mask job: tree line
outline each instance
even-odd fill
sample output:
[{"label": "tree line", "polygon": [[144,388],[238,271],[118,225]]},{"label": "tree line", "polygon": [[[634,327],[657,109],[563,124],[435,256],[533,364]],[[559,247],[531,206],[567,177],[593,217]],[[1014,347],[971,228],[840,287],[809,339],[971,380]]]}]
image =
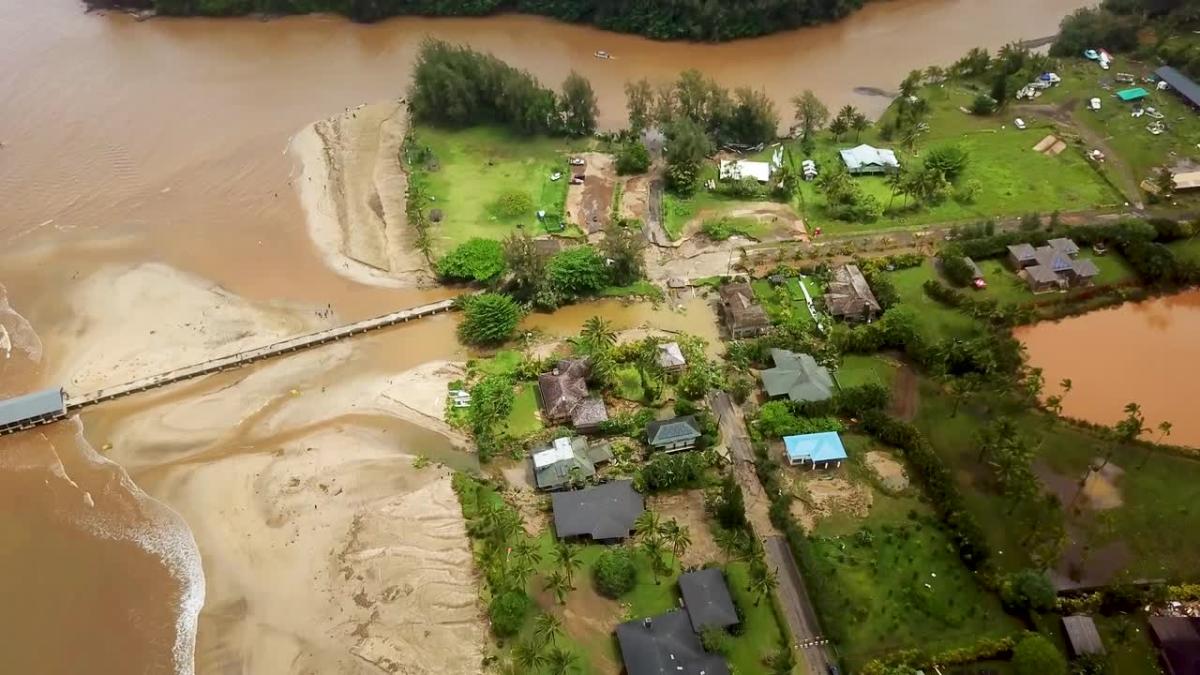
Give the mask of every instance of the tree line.
[{"label": "tree line", "polygon": [[640,34],[651,38],[717,41],[753,36],[840,19],[862,6],[865,0],[728,0],[719,3],[702,0],[549,0],[87,0],[92,6],[149,9],[168,15],[241,15],[253,13],[288,14],[327,12],[339,13],[357,21],[369,22],[400,15],[449,16],[479,16],[514,11],[547,16],[569,22],[590,24],[609,30]]},{"label": "tree line", "polygon": [[[1076,56],[1086,49],[1102,48],[1114,52],[1139,50],[1146,56],[1156,57],[1195,78],[1200,77],[1200,46],[1191,41],[1172,41],[1171,37],[1178,32],[1184,32],[1187,26],[1200,20],[1200,3],[1195,0],[1106,0],[1098,7],[1080,9],[1063,20],[1058,38],[1051,48],[1051,54],[1057,56]],[[1142,46],[1138,34],[1146,27],[1153,28],[1154,43]]]},{"label": "tree line", "polygon": [[494,56],[437,40],[427,39],[421,45],[408,92],[409,111],[416,120],[439,126],[467,126],[484,123],[500,124],[520,133],[531,134],[541,133],[585,136],[595,132],[597,112],[596,98],[589,81],[573,71],[563,83],[561,94],[546,88],[529,72],[515,68]]}]

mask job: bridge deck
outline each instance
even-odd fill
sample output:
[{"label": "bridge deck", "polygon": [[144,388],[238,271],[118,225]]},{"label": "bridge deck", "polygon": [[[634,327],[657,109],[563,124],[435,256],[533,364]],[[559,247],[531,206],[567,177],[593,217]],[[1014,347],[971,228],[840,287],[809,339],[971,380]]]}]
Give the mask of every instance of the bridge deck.
[{"label": "bridge deck", "polygon": [[67,408],[69,412],[75,412],[82,408],[209,374],[238,368],[251,363],[320,346],[361,334],[447,311],[454,307],[454,299],[450,299],[403,310],[349,324],[283,340],[267,345],[173,370],[78,396],[67,397]]}]

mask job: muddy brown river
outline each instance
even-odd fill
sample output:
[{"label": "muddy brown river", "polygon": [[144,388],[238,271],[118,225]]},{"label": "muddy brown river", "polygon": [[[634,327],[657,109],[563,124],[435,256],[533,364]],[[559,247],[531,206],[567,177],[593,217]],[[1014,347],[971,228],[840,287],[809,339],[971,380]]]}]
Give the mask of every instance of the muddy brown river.
[{"label": "muddy brown river", "polygon": [[[0,323],[13,347],[0,350],[0,397],[65,381],[104,382],[132,368],[150,369],[218,351],[240,340],[286,334],[321,325],[311,309],[332,307],[338,320],[352,320],[447,295],[444,291],[397,290],[359,285],[327,268],[309,240],[294,183],[299,173],[285,148],[302,126],[353,105],[402,96],[415,50],[425,35],[472,44],[558,84],[573,68],[590,78],[599,96],[604,127],[622,124],[624,81],[642,76],[661,81],[688,67],[700,68],[727,85],[763,86],[782,108],[795,92],[811,87],[833,108],[847,102],[878,114],[888,99],[855,92],[892,89],[909,69],[950,62],[969,48],[1044,37],[1085,0],[894,0],[874,3],[845,22],[724,45],[665,44],[526,16],[436,20],[405,17],[366,27],[323,15],[275,20],[135,20],[120,13],[87,13],[73,0],[0,0],[0,285]],[[392,414],[393,375],[428,361],[468,359],[453,339],[454,320],[445,317],[336,347],[95,409],[76,424],[0,439],[0,636],[0,671],[17,673],[378,672],[366,660],[381,646],[358,644],[352,657],[341,640],[355,607],[316,592],[327,579],[305,565],[344,546],[331,532],[362,516],[341,502],[361,494],[422,494],[422,479],[400,471],[383,484],[376,479],[398,451],[420,453],[455,466],[471,462],[446,436]],[[527,328],[561,336],[598,311],[622,327],[651,325],[712,336],[711,319],[700,306],[683,313],[607,303],[531,319]],[[452,631],[465,621],[448,607],[439,633],[406,643],[431,663],[469,639]],[[1086,374],[1075,374],[1076,393],[1067,406],[1084,405]],[[369,389],[379,394],[366,406],[352,393]],[[606,62],[591,56],[599,49],[616,55]]]}]

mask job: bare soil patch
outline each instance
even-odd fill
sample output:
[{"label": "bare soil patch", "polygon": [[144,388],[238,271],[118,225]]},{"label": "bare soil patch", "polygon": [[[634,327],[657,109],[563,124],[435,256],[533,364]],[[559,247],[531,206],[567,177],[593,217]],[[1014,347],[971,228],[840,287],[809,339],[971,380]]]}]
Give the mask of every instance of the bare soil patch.
[{"label": "bare soil patch", "polygon": [[552,594],[543,589],[541,576],[534,579],[537,590],[536,603],[545,611],[559,617],[566,633],[572,638],[584,646],[591,666],[590,672],[606,675],[619,675],[622,666],[617,662],[609,644],[614,627],[623,621],[624,611],[620,603],[599,595],[583,575],[577,574],[574,581],[575,589],[568,594],[564,605],[559,605]]},{"label": "bare soil patch", "polygon": [[808,241],[807,231],[804,222],[794,210],[787,205],[775,202],[764,201],[739,203],[735,206],[703,210],[684,226],[683,237],[690,237],[698,232],[704,221],[715,218],[724,217],[751,219],[763,226],[763,233],[752,238],[761,242],[788,241]]},{"label": "bare soil patch", "polygon": [[818,477],[811,479],[789,476],[792,488],[798,499],[792,503],[792,515],[798,519],[807,532],[811,532],[819,521],[836,514],[842,514],[864,519],[869,513],[873,500],[872,494],[868,488],[838,477],[818,475]]},{"label": "bare soil patch", "polygon": [[871,451],[865,454],[866,463],[877,475],[885,489],[894,492],[904,491],[909,485],[909,479],[902,464],[888,453],[881,451]]},{"label": "bare soil patch", "polygon": [[[1123,498],[1116,481],[1125,473],[1123,469],[1110,462],[1099,471],[1089,472],[1081,488],[1079,477],[1067,476],[1058,473],[1042,462],[1036,462],[1034,466],[1035,472],[1046,488],[1056,494],[1062,504],[1076,510],[1102,511],[1120,507],[1123,503]],[[1103,461],[1098,458],[1097,463]]]},{"label": "bare soil patch", "polygon": [[567,220],[579,226],[585,232],[591,235],[600,233],[609,222],[616,180],[615,159],[610,155],[601,153],[590,152],[576,155],[585,161],[585,166],[571,168],[584,170],[585,177],[582,185],[569,185],[566,203]]},{"label": "bare soil patch", "polygon": [[647,222],[650,195],[649,193],[651,180],[649,175],[638,175],[624,178],[623,183],[622,198],[620,206],[620,216],[625,219],[635,219],[644,223]]},{"label": "bare soil patch", "polygon": [[698,567],[708,562],[721,560],[722,553],[716,544],[706,518],[703,492],[699,490],[690,490],[679,494],[651,496],[647,508],[658,513],[664,521],[674,519],[681,525],[688,529],[692,543],[681,556],[681,564],[685,567]]}]

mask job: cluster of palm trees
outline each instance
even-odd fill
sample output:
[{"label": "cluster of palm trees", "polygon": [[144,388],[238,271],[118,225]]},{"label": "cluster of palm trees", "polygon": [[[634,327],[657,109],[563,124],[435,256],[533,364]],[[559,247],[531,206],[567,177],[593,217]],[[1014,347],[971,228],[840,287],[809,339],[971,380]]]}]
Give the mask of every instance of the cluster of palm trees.
[{"label": "cluster of palm trees", "polygon": [[541,613],[535,618],[531,636],[514,646],[500,671],[506,675],[524,675],[541,672],[551,675],[567,675],[580,672],[581,664],[579,655],[565,647],[561,642],[563,631],[561,620],[555,615],[550,613]]},{"label": "cluster of palm trees", "polygon": [[670,565],[666,554],[669,552],[678,560],[692,543],[689,528],[682,526],[673,518],[664,523],[656,512],[647,510],[642,513],[635,522],[635,529],[637,537],[637,549],[648,559],[655,583],[660,584],[662,575],[670,574]]}]

